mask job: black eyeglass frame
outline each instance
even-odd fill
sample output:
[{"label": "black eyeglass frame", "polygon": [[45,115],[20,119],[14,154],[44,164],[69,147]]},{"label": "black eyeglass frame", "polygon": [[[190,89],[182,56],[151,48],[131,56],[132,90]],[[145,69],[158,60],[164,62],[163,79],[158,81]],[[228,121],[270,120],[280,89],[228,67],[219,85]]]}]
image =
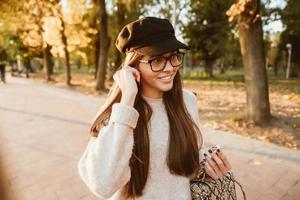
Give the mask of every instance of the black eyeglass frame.
[{"label": "black eyeglass frame", "polygon": [[[149,63],[152,71],[155,72],[159,72],[164,70],[166,66],[168,61],[169,61],[172,67],[180,67],[182,64],[184,59],[185,53],[186,52],[181,51],[177,51],[179,52],[173,53],[169,56],[168,57],[162,56],[155,57],[148,60],[139,60],[139,62],[145,63]],[[157,59],[159,58],[163,58],[165,59],[165,63],[163,68],[159,70],[153,70],[153,68],[151,64],[152,61]],[[170,58],[175,55],[177,55],[180,54],[182,55],[182,62],[179,64],[175,66],[173,66],[173,65]]]}]

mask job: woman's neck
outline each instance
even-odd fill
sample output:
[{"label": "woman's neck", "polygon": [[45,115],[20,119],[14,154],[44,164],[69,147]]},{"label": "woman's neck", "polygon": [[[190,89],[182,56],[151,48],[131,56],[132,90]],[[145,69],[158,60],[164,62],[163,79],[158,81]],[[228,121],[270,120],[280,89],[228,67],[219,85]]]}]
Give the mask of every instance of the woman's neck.
[{"label": "woman's neck", "polygon": [[161,99],[163,95],[163,92],[161,91],[142,91],[142,95],[149,98],[156,99]]}]

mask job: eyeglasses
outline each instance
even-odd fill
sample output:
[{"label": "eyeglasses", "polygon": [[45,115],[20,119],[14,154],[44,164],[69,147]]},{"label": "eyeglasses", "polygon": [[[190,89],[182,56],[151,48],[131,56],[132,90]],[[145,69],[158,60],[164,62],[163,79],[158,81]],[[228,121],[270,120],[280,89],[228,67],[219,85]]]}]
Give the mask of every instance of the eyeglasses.
[{"label": "eyeglasses", "polygon": [[149,63],[152,71],[155,72],[163,71],[165,69],[168,59],[173,67],[179,67],[182,65],[184,56],[184,53],[178,52],[179,53],[174,53],[167,57],[162,56],[149,59],[150,60],[139,60],[139,62],[145,63]]}]

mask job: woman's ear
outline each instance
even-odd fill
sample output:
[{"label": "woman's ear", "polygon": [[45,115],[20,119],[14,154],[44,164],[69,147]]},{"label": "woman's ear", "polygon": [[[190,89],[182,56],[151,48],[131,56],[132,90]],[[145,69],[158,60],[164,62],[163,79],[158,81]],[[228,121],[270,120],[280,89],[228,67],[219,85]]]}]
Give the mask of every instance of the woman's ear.
[{"label": "woman's ear", "polygon": [[135,69],[136,67],[136,71],[137,69],[141,74],[140,68],[140,64],[139,61],[136,65]]}]

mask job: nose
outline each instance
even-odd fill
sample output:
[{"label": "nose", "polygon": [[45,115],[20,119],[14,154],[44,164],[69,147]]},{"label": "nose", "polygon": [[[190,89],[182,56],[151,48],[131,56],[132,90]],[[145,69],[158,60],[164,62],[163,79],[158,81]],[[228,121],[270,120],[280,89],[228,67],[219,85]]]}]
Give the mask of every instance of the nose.
[{"label": "nose", "polygon": [[168,71],[173,70],[173,66],[171,64],[169,60],[168,59],[165,67],[163,71]]}]

